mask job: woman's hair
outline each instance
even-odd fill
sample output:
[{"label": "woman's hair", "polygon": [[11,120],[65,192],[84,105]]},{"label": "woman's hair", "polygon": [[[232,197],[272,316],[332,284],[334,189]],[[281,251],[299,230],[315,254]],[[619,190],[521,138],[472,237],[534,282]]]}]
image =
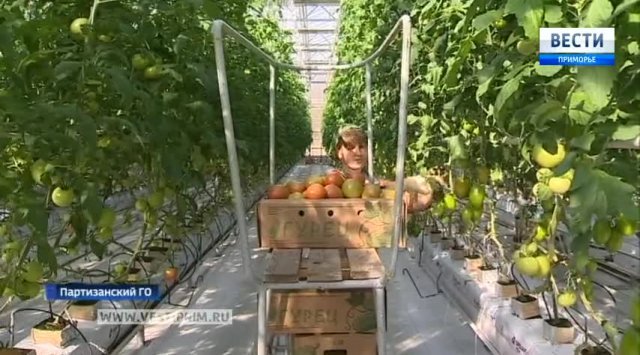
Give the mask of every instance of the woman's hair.
[{"label": "woman's hair", "polygon": [[358,146],[362,146],[366,147],[368,143],[367,135],[362,129],[356,126],[351,125],[347,125],[339,130],[335,147],[335,155],[344,145],[348,149]]}]

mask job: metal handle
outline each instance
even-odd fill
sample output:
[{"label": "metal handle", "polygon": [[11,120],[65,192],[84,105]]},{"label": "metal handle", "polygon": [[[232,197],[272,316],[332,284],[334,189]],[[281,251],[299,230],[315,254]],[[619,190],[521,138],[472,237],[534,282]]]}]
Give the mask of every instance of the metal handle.
[{"label": "metal handle", "polygon": [[[270,108],[269,112],[270,120],[270,181],[274,184],[275,148],[275,89],[276,69],[326,71],[351,69],[366,66],[367,84],[367,106],[368,138],[370,153],[372,149],[371,77],[370,66],[372,61],[379,57],[398,35],[402,31],[401,81],[400,92],[398,132],[398,147],[396,165],[396,191],[404,191],[404,178],[405,156],[407,141],[407,109],[409,82],[411,37],[411,20],[409,15],[403,15],[394,26],[381,45],[366,59],[349,64],[323,65],[294,65],[277,61],[221,19],[213,21],[212,32],[213,37],[219,89],[233,193],[235,197],[234,203],[237,219],[241,252],[243,260],[243,267],[246,276],[253,277],[259,284],[263,280],[254,272],[249,253],[247,222],[245,216],[246,211],[242,199],[242,190],[231,109],[226,72],[224,49],[224,36],[230,36],[253,53],[270,64]],[[392,258],[384,280],[385,283],[395,275],[398,249],[398,243],[402,230],[403,193],[396,193],[394,205],[394,230],[392,240]],[[372,154],[370,154],[369,163],[369,172],[372,172],[373,166]]]}]

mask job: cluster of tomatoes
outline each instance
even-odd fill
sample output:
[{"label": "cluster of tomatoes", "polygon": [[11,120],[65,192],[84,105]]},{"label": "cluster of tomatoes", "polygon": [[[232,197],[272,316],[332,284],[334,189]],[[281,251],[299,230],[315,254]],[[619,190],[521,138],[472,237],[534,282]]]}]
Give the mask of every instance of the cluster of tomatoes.
[{"label": "cluster of tomatoes", "polygon": [[391,198],[395,197],[394,190],[388,189],[382,189],[379,184],[365,183],[365,178],[363,174],[346,175],[338,170],[333,169],[325,175],[316,175],[308,177],[304,182],[292,180],[282,184],[277,184],[269,187],[267,194],[268,199],[306,199],[310,200],[327,199],[352,198]]}]

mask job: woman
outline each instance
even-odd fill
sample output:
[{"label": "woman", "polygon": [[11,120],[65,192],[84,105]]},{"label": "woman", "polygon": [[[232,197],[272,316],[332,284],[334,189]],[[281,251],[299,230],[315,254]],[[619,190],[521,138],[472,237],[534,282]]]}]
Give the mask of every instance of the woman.
[{"label": "woman", "polygon": [[[383,180],[378,180],[368,175],[367,171],[368,153],[368,142],[366,133],[357,126],[347,125],[339,130],[335,148],[336,156],[340,161],[342,165],[342,170],[345,175],[353,177],[360,176],[364,176],[366,183],[377,183],[384,188],[394,188],[395,181]],[[408,212],[416,212],[424,210],[430,207],[434,198],[434,192],[432,186],[428,183],[426,178],[419,176],[406,177],[404,186],[405,188],[404,200],[407,205]],[[438,184],[445,185],[445,182],[439,177],[434,177]]]}]

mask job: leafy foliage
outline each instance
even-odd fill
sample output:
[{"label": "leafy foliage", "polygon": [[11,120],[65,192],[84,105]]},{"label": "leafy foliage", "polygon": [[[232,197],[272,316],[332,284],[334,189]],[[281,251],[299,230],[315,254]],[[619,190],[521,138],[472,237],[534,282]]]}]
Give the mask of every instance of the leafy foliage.
[{"label": "leafy foliage", "polygon": [[[593,235],[592,224],[595,220],[627,221],[636,232],[639,216],[636,187],[640,182],[637,172],[638,154],[632,151],[607,148],[610,141],[634,139],[640,135],[637,119],[640,115],[640,54],[637,35],[640,4],[636,1],[604,0],[565,1],[553,0],[518,1],[468,0],[373,1],[355,0],[342,3],[338,56],[344,62],[365,58],[376,48],[402,14],[410,14],[413,23],[410,86],[407,174],[423,174],[433,167],[445,165],[452,169],[451,182],[466,176],[476,178],[473,167],[490,166],[493,184],[527,198],[537,182],[536,171],[539,167],[532,159],[532,148],[540,144],[551,154],[556,154],[555,141],[563,141],[569,152],[561,164],[553,169],[553,175],[560,176],[573,168],[576,174],[570,190],[558,197],[557,222],[568,226],[574,237],[568,256],[575,252],[574,273],[587,280],[577,265],[584,265],[588,259],[588,246]],[[612,67],[579,67],[539,66],[537,53],[539,27],[615,27],[616,65]],[[397,142],[400,54],[398,42],[373,64],[374,153],[376,174],[393,178]],[[366,126],[364,73],[355,71],[337,73],[329,89],[323,132],[325,147],[329,151],[337,130],[344,122]],[[614,251],[620,248],[611,243],[607,246]]]},{"label": "leafy foliage", "polygon": [[[201,0],[179,1],[79,1],[61,2],[4,2],[0,7],[0,154],[4,163],[0,168],[0,204],[11,213],[2,226],[3,258],[8,269],[0,274],[0,293],[28,298],[37,294],[21,291],[24,287],[21,265],[30,258],[48,266],[45,276],[54,278],[58,267],[57,256],[88,246],[99,258],[112,240],[113,231],[99,225],[108,199],[118,194],[132,194],[141,187],[147,191],[131,208],[120,212],[128,221],[133,213],[143,213],[149,228],[171,226],[176,236],[193,227],[189,220],[208,226],[220,206],[230,201],[227,157],[211,31],[211,19],[221,18],[278,58],[289,58],[293,50],[289,37],[278,26],[276,19],[263,17],[251,1],[223,1]],[[268,170],[268,98],[269,68],[239,45],[227,40],[225,50],[230,94],[243,176],[248,188],[264,180]],[[295,73],[280,73],[278,85],[277,130],[287,134],[278,136],[276,154],[279,169],[297,161],[311,142],[311,130],[303,83]],[[72,231],[71,235],[50,237],[51,221],[59,213]],[[189,192],[209,181],[218,182],[214,199],[200,205],[195,202],[211,194]],[[72,192],[69,208],[51,195],[56,187]],[[7,253],[7,246],[15,247],[20,242],[18,252]],[[25,240],[18,231],[26,229],[29,237]],[[84,17],[85,26],[73,21]],[[153,198],[161,204],[154,207]]]}]

